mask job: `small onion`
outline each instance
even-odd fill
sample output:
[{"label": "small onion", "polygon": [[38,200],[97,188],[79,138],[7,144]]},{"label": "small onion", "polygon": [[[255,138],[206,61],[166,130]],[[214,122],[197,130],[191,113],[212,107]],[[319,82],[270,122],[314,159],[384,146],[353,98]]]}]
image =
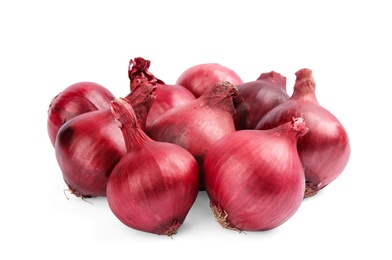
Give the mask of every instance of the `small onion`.
[{"label": "small onion", "polygon": [[272,229],[284,223],[296,212],[302,203],[305,185],[304,171],[296,147],[298,137],[306,134],[307,128],[302,118],[293,118],[291,121],[276,128],[268,130],[240,130],[223,137],[211,146],[207,154],[203,165],[206,190],[210,199],[210,206],[217,220],[223,227],[240,231],[259,231]]}]

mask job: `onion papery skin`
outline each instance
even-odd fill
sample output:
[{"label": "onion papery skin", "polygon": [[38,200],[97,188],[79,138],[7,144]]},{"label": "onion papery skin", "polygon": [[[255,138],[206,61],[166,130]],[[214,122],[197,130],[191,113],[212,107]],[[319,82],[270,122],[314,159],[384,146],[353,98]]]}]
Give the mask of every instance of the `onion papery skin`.
[{"label": "onion papery skin", "polygon": [[140,57],[138,57],[129,61],[129,69],[128,73],[130,81],[130,85],[131,91],[133,90],[135,85],[139,84],[144,81],[155,82],[157,83],[157,88],[155,92],[156,98],[149,111],[147,119],[145,128],[147,132],[153,121],[159,116],[166,111],[174,107],[185,104],[197,98],[192,94],[193,93],[183,86],[166,84],[161,80],[155,77],[149,70],[151,62],[150,61]]},{"label": "onion papery skin", "polygon": [[[151,139],[139,128],[135,126],[133,119],[129,122],[119,117],[121,127],[127,147],[127,153],[114,168],[109,178],[107,189],[107,197],[109,206],[115,216],[124,224],[136,230],[162,235],[172,236],[183,223],[198,194],[199,180],[198,165],[194,157],[185,149],[175,144],[155,141]],[[113,112],[116,118],[119,112],[132,115],[132,110],[123,99],[115,99]]]},{"label": "onion papery skin", "polygon": [[237,89],[230,82],[218,82],[210,87],[203,95],[193,101],[183,105],[175,107],[165,112],[154,121],[148,133],[151,138],[158,141],[173,143],[183,147],[189,151],[196,159],[199,165],[200,171],[200,190],[204,190],[204,185],[202,169],[203,161],[206,153],[211,145],[220,138],[235,131],[233,116],[235,113],[235,107],[242,101],[242,97],[238,95]]},{"label": "onion papery skin", "polygon": [[183,86],[191,91],[196,98],[200,97],[202,94],[214,84],[218,82],[227,81],[231,83],[235,86],[243,83],[243,81],[239,75],[233,70],[218,63],[201,63],[193,66],[185,70],[179,77],[176,82],[177,85]]},{"label": "onion papery skin", "polygon": [[210,206],[217,220],[223,227],[239,231],[264,231],[278,227],[292,217],[302,204],[305,187],[304,171],[296,147],[298,136],[306,133],[306,126],[300,121],[301,126],[295,131],[294,121],[274,129],[261,131],[257,130],[243,130],[237,131],[222,138],[212,145],[207,153],[204,163],[205,185],[207,193],[210,199]]},{"label": "onion papery skin", "polygon": [[165,112],[170,109],[181,105],[186,104],[196,99],[196,97],[187,89],[179,85],[157,84],[157,90],[155,91],[156,95],[156,99],[151,108],[148,114],[145,128],[147,132],[151,127],[152,123],[161,115]]},{"label": "onion papery skin", "polygon": [[330,112],[319,104],[316,98],[315,91],[316,86],[310,69],[301,69],[296,72],[296,80],[293,94],[287,101],[268,112],[260,121],[255,129],[270,129],[286,122],[291,118],[300,116],[304,118],[309,128],[309,133],[304,136],[299,138],[297,146],[300,157],[305,171],[306,183],[307,188],[304,197],[311,197],[315,195],[338,177],[343,171],[348,163],[351,151],[349,137],[344,127],[338,119]]},{"label": "onion papery skin", "polygon": [[235,125],[237,130],[250,129],[254,129],[263,116],[273,108],[287,100],[289,96],[286,90],[286,78],[277,72],[271,71],[272,72],[262,73],[257,80],[237,85],[239,94],[245,99],[237,108],[237,111],[234,117]]},{"label": "onion papery skin", "polygon": [[52,100],[49,106],[48,113],[47,128],[49,137],[52,144],[54,147],[57,134],[61,126],[66,122],[74,117],[84,113],[101,109],[109,109],[110,103],[114,98],[113,94],[106,88],[94,82],[78,82],[66,88],[56,96]]},{"label": "onion papery skin", "polygon": [[[68,121],[60,128],[55,145],[55,152],[57,161],[62,173],[65,182],[68,186],[70,191],[75,195],[84,198],[89,197],[106,196],[106,188],[108,179],[111,172],[115,166],[126,153],[126,146],[121,131],[118,127],[116,122],[113,118],[110,108],[85,113],[75,117]],[[137,113],[137,123],[140,128],[144,127],[148,111],[155,98],[153,94],[156,88],[154,84],[144,83],[126,97],[134,106]]]},{"label": "onion papery skin", "polygon": [[73,194],[84,198],[100,196],[106,196],[106,187],[109,176],[112,170],[118,162],[126,153],[126,147],[120,130],[113,119],[110,110],[106,109],[85,113],[70,120],[61,127],[56,140],[55,149],[57,161],[62,172],[64,180]]}]

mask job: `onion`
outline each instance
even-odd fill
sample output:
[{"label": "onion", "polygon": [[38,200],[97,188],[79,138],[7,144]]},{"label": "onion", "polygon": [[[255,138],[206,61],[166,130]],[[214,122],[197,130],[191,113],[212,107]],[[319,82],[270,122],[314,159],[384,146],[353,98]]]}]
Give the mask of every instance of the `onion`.
[{"label": "onion", "polygon": [[231,83],[235,86],[244,83],[240,77],[237,73],[230,69],[217,63],[203,63],[191,67],[184,71],[179,77],[176,82],[176,84],[183,86],[191,91],[197,99],[201,95],[214,84],[221,81],[227,81]]},{"label": "onion", "polygon": [[241,130],[223,137],[211,146],[204,161],[205,186],[210,200],[210,206],[217,220],[223,227],[240,231],[256,231],[272,229],[284,223],[297,211],[301,204],[305,188],[304,171],[296,147],[298,137],[306,134],[307,128],[302,118],[294,118],[289,122],[271,130]]},{"label": "onion", "polygon": [[155,119],[164,112],[176,106],[184,104],[197,98],[193,95],[190,91],[184,87],[179,85],[173,85],[165,84],[162,80],[158,79],[149,71],[150,61],[139,57],[129,61],[129,73],[130,85],[132,91],[134,86],[139,84],[144,81],[155,82],[157,83],[157,88],[155,92],[156,98],[150,109],[147,117],[146,126],[146,130],[148,130]]},{"label": "onion", "polygon": [[154,121],[148,133],[151,138],[158,141],[174,143],[183,147],[189,151],[196,159],[200,167],[200,190],[204,190],[202,167],[205,155],[211,145],[220,138],[235,131],[233,116],[237,105],[242,102],[242,98],[238,93],[237,89],[230,82],[219,82],[213,85],[198,98],[186,104],[172,108],[161,115]]},{"label": "onion", "polygon": [[237,111],[234,118],[235,125],[237,130],[248,129],[254,129],[262,117],[271,109],[287,100],[289,96],[286,91],[286,78],[280,74],[273,71],[266,73],[262,73],[257,80],[237,85],[238,91],[241,96],[243,96],[244,100],[237,108]]},{"label": "onion", "polygon": [[322,189],[332,182],[342,173],[348,162],[350,155],[350,142],[346,130],[338,119],[330,112],[319,104],[316,98],[315,91],[316,87],[311,70],[305,68],[297,71],[293,94],[287,101],[268,112],[260,121],[255,129],[270,129],[288,121],[293,117],[303,116],[309,128],[309,133],[303,137],[299,138],[298,145],[298,151],[305,171],[306,183],[306,192],[303,197],[310,197],[315,195]]},{"label": "onion", "polygon": [[108,109],[110,106],[110,102],[115,98],[110,91],[104,87],[94,82],[79,82],[69,86],[53,98],[49,106],[48,113],[47,128],[50,140],[53,146],[55,145],[55,140],[60,127],[69,120],[74,117],[84,113],[101,109]]},{"label": "onion", "polygon": [[[100,196],[106,196],[106,187],[108,178],[112,170],[117,163],[126,153],[126,147],[120,130],[117,126],[114,120],[110,108],[102,109],[85,113],[75,117],[65,123],[60,129],[58,133],[55,145],[55,150],[57,161],[61,170],[65,182],[68,186],[71,193],[82,198]],[[140,85],[126,97],[134,106],[138,114],[138,123],[141,128],[144,126],[148,111],[154,99],[153,92],[156,89],[154,85],[147,82]]]},{"label": "onion", "polygon": [[107,196],[109,207],[117,218],[126,225],[137,230],[158,234],[173,235],[183,223],[198,194],[199,181],[198,166],[195,159],[186,149],[174,144],[154,141],[148,137],[136,123],[136,117],[131,105],[127,100],[118,98],[112,102],[112,114],[120,124],[127,149],[127,153],[114,168],[109,178],[107,189]]}]

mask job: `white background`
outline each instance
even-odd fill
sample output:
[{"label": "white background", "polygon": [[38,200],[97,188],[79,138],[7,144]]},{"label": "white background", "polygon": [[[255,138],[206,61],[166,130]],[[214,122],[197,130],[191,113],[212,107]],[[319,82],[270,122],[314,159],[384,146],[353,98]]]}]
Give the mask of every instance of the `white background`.
[{"label": "white background", "polygon": [[[390,95],[391,87],[391,19],[388,1],[232,1],[170,1],[36,1],[1,1],[0,8],[1,162],[0,217],[1,259],[132,259],[138,258],[185,259],[190,257],[200,259],[356,259],[391,259],[392,214],[391,209],[391,119]],[[352,151],[349,163],[340,177],[315,197],[305,200],[298,211],[289,221],[272,231],[239,233],[224,229],[216,223],[208,206],[208,199],[205,193],[201,193],[178,232],[173,238],[135,231],[123,225],[112,214],[104,198],[92,199],[92,205],[70,195],[68,201],[63,192],[65,188],[46,129],[47,111],[51,98],[68,86],[79,81],[93,81],[108,87],[115,96],[123,96],[129,93],[127,71],[128,60],[139,56],[151,60],[151,72],[169,84],[174,84],[177,78],[186,68],[200,63],[217,62],[234,70],[246,81],[254,80],[263,72],[274,70],[287,77],[287,91],[291,94],[296,70],[306,67],[312,69],[317,86],[316,94],[320,103],[338,117],[345,127],[350,137]]]}]

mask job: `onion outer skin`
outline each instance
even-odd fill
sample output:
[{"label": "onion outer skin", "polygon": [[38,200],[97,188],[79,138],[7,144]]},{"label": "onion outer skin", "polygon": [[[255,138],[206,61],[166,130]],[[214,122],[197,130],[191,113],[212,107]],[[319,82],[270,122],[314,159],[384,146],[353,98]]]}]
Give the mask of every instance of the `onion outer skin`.
[{"label": "onion outer skin", "polygon": [[[109,178],[107,189],[107,196],[109,205],[114,215],[124,224],[134,229],[146,232],[170,236],[176,233],[178,228],[182,225],[190,209],[197,197],[199,184],[198,166],[193,156],[181,147],[174,144],[161,142],[157,145],[158,142],[152,142],[139,149],[127,154],[115,167]],[[146,157],[155,159],[153,160],[145,160]]]},{"label": "onion outer skin", "polygon": [[237,105],[241,103],[243,99],[238,93],[237,88],[229,82],[219,82],[214,84],[198,98],[183,105],[175,107],[165,112],[154,121],[148,133],[151,138],[157,141],[173,143],[181,146],[188,150],[196,159],[199,165],[200,173],[200,190],[204,190],[204,185],[202,169],[205,155],[211,145],[220,138],[232,132],[236,131],[234,124],[233,117]]},{"label": "onion outer skin", "polygon": [[187,103],[196,99],[194,95],[187,89],[179,85],[157,84],[156,99],[151,108],[147,117],[146,126],[146,130],[148,132],[156,118],[157,118],[165,112],[170,109]]},{"label": "onion outer skin", "polygon": [[127,153],[114,168],[109,178],[107,189],[107,197],[110,208],[115,216],[124,224],[134,229],[155,234],[172,236],[183,223],[198,194],[199,180],[198,165],[194,157],[185,149],[175,144],[155,141],[149,138],[136,124],[132,108],[125,99],[115,99],[112,105],[112,113],[119,122],[127,148]]},{"label": "onion outer skin", "polygon": [[238,74],[231,69],[222,65],[218,63],[201,63],[193,66],[185,70],[179,77],[176,82],[177,85],[181,85],[188,89],[193,93],[196,98],[200,97],[202,94],[214,84],[221,81],[227,81],[236,86],[243,83],[243,81]]},{"label": "onion outer skin", "polygon": [[112,117],[109,109],[94,111],[82,114],[68,121],[65,125],[61,127],[56,140],[55,148],[56,158],[62,173],[65,182],[74,195],[84,198],[102,196],[106,196],[106,187],[109,176],[112,170],[120,159],[126,154],[126,147],[120,131],[117,126]]},{"label": "onion outer skin", "polygon": [[305,198],[312,197],[336,179],[343,171],[348,163],[351,151],[349,137],[344,127],[338,119],[330,112],[319,104],[316,98],[315,91],[316,85],[313,78],[311,70],[304,68],[296,72],[297,77],[292,95],[287,101],[268,112],[260,121],[257,125],[255,129],[270,129],[287,122],[293,117],[304,117],[310,132],[304,136],[299,138],[297,146],[300,158],[305,170],[306,186]]},{"label": "onion outer skin", "polygon": [[203,167],[205,176],[205,185],[210,201],[210,206],[217,220],[223,227],[240,231],[263,231],[275,228],[282,224],[295,214],[302,202],[305,188],[305,181],[303,168],[296,149],[296,143],[299,135],[306,134],[306,126],[297,131],[290,130],[291,121],[283,126],[274,129],[262,131],[256,130],[240,130],[221,138],[210,148],[206,156]]},{"label": "onion outer skin", "polygon": [[[55,148],[56,158],[64,179],[70,190],[74,195],[84,198],[89,197],[106,196],[106,187],[109,176],[113,168],[126,153],[126,146],[121,131],[118,127],[116,122],[113,118],[110,108],[88,112],[77,116],[64,124],[60,129],[56,139]],[[126,98],[134,106],[134,110],[137,115],[136,122],[139,128],[144,129],[147,115],[152,103],[155,99],[154,91],[156,90],[156,84],[148,82],[143,82],[134,89]]]},{"label": "onion outer skin", "polygon": [[69,86],[53,98],[49,106],[48,113],[47,127],[49,138],[54,148],[57,134],[61,126],[66,122],[74,117],[84,113],[101,109],[109,109],[110,103],[114,98],[113,94],[106,88],[94,82],[79,82]]},{"label": "onion outer skin", "polygon": [[263,116],[272,109],[278,105],[286,101],[289,97],[286,90],[286,77],[274,71],[262,73],[257,80],[240,84],[237,86],[239,94],[245,99],[237,108],[234,118],[234,122],[237,130],[250,129],[254,129]]}]

